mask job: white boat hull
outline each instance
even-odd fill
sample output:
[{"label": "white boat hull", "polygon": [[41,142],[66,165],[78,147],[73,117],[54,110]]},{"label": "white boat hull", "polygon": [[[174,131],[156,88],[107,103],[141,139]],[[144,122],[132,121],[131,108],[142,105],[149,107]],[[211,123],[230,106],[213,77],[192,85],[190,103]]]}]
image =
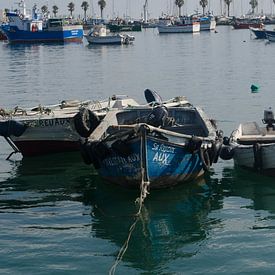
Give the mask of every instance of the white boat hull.
[{"label": "white boat hull", "polygon": [[91,36],[87,35],[85,36],[87,40],[90,44],[123,44],[123,40],[124,40],[123,36],[119,35],[111,36]]},{"label": "white boat hull", "polygon": [[[258,155],[258,159],[257,161],[257,156],[253,145],[240,145],[234,148],[234,161],[236,165],[244,167],[253,169],[270,170],[275,170],[275,143],[270,143],[272,144],[264,144],[260,145],[260,155]],[[261,166],[262,167],[257,167],[257,166]],[[261,161],[261,163],[258,162]]]},{"label": "white boat hull", "polygon": [[200,26],[200,30],[203,31],[215,30],[216,26],[216,21],[214,20],[213,20],[203,23],[201,21]]},{"label": "white boat hull", "polygon": [[158,29],[159,33],[192,33],[199,32],[200,30],[200,24],[199,22],[195,22],[192,24],[174,25],[158,25]]}]

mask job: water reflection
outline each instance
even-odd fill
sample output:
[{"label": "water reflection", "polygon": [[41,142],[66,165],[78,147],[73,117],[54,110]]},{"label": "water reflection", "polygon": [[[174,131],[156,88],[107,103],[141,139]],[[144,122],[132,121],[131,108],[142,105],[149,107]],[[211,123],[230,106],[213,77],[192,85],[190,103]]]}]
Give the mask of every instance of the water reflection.
[{"label": "water reflection", "polygon": [[81,196],[79,193],[83,186],[90,181],[91,168],[83,164],[79,153],[70,153],[66,154],[58,154],[49,156],[26,159],[14,162],[8,179],[0,181],[0,209],[9,209],[29,207],[34,207],[41,204],[41,203],[54,202],[61,200],[75,200],[77,196]]},{"label": "water reflection", "polygon": [[[127,237],[129,228],[135,220],[133,214],[137,213],[137,206],[134,202],[139,195],[137,190],[128,190],[115,185],[110,185],[103,182],[89,167],[82,164],[79,154],[74,153],[28,159],[24,159],[14,163],[14,169],[9,179],[0,182],[0,215],[5,222],[9,229],[9,215],[20,217],[24,214],[24,220],[18,219],[18,227],[40,235],[42,229],[48,238],[54,237],[57,231],[64,230],[74,235],[73,240],[79,243],[76,228],[78,228],[81,237],[88,226],[93,236],[92,240],[89,233],[82,239],[80,245],[84,246],[85,240],[92,244],[95,240],[107,240],[106,256],[111,256],[106,272],[111,265]],[[207,238],[210,225],[216,221],[209,220],[208,215],[212,207],[212,187],[204,179],[193,183],[166,190],[154,190],[146,199],[141,218],[138,222],[131,238],[128,249],[123,259],[124,263],[129,263],[133,268],[148,271],[161,271],[164,265],[175,259],[192,257],[200,251],[201,245]],[[19,231],[10,231],[9,239],[18,238]],[[61,251],[68,248],[64,242],[54,249]],[[54,251],[44,251],[49,255],[55,255]]]},{"label": "water reflection", "polygon": [[[124,261],[129,262],[136,268],[141,268],[147,271],[158,270],[165,264],[170,261],[179,258],[191,257],[197,254],[200,249],[200,245],[206,238],[208,234],[208,223],[211,223],[207,217],[208,214],[211,209],[211,187],[203,180],[198,182],[168,190],[153,190],[145,202],[141,217],[136,226],[131,238],[128,249],[123,259]],[[134,220],[133,214],[137,212],[137,207],[134,203],[137,193],[132,190],[127,190],[114,186],[101,185],[97,190],[96,195],[94,194],[84,203],[92,205],[92,232],[96,238],[107,239],[117,245],[117,250],[113,253],[117,254],[127,238],[129,228],[133,224]]]},{"label": "water reflection", "polygon": [[220,191],[222,191],[225,196],[235,196],[244,198],[252,200],[253,203],[250,207],[255,210],[266,210],[271,213],[275,213],[275,191],[274,178],[258,174],[258,173],[250,171],[237,167],[230,167],[232,168],[224,167],[222,174],[222,178],[220,182]]}]

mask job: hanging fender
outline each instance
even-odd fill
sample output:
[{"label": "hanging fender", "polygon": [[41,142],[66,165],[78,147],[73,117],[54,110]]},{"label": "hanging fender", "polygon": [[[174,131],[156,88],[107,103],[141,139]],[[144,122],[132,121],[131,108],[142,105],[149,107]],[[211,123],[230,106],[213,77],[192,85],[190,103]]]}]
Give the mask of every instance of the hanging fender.
[{"label": "hanging fender", "polygon": [[209,155],[208,150],[201,147],[199,151],[199,155],[202,163],[203,170],[206,172],[208,172],[210,169],[211,163]]},{"label": "hanging fender", "polygon": [[77,132],[81,137],[85,137],[85,138],[89,137],[91,133],[95,130],[98,125],[99,125],[100,121],[99,117],[93,112],[90,110],[86,108],[83,108],[75,115],[74,120],[74,125]]}]

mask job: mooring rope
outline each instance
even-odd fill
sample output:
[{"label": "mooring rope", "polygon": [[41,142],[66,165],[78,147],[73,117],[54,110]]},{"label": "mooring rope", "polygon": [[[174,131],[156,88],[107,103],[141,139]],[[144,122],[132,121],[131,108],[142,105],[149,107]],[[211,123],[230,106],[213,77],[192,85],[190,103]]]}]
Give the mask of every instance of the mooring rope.
[{"label": "mooring rope", "polygon": [[144,168],[142,168],[141,173],[142,177],[142,181],[140,187],[140,196],[134,201],[139,204],[139,208],[137,213],[133,216],[135,216],[135,219],[133,223],[130,227],[128,235],[126,240],[120,250],[116,258],[116,260],[109,272],[109,275],[111,275],[115,274],[116,268],[118,264],[122,261],[122,259],[128,248],[129,243],[133,232],[135,228],[137,223],[141,217],[141,212],[143,205],[143,203],[147,195],[148,193],[149,195],[148,189],[150,182],[148,181],[144,181]]},{"label": "mooring rope", "polygon": [[[118,264],[122,261],[122,259],[128,248],[129,243],[133,232],[135,228],[137,223],[141,217],[141,212],[143,205],[143,203],[148,194],[149,194],[148,189],[150,183],[147,176],[143,162],[141,160],[141,178],[140,191],[140,195],[135,201],[135,203],[138,203],[139,207],[138,212],[134,215],[135,219],[133,223],[130,227],[127,239],[126,240],[120,250],[116,258],[115,262],[109,271],[109,275],[111,275],[115,274],[116,268]],[[144,141],[143,139],[146,137],[142,136],[141,141],[141,150],[140,155],[141,157],[144,153],[143,149],[144,150],[147,150],[146,149],[143,143]]]}]

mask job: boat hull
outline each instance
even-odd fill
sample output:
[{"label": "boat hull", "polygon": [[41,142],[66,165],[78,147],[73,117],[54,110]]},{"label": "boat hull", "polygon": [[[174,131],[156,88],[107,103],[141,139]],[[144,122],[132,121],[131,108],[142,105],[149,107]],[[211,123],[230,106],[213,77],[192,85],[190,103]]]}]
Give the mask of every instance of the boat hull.
[{"label": "boat hull", "polygon": [[28,126],[22,135],[18,136],[11,135],[10,138],[14,143],[20,151],[24,157],[28,157],[46,154],[62,152],[78,150],[79,148],[79,142],[80,137],[75,130],[73,117],[59,118],[51,117],[46,118],[42,118],[35,120],[20,120],[21,123]]},{"label": "boat hull", "polygon": [[200,30],[200,24],[199,22],[195,22],[192,24],[174,25],[158,25],[158,29],[159,33],[190,33],[199,32]]},{"label": "boat hull", "polygon": [[232,25],[234,29],[248,29],[252,27],[253,28],[262,28],[263,26],[263,24],[261,23],[235,23]]},{"label": "boat hull", "polygon": [[240,145],[235,147],[234,150],[234,161],[236,165],[246,168],[257,170],[264,172],[275,172],[275,143],[271,143],[269,144],[258,144],[256,149],[255,150],[255,145]]},{"label": "boat hull", "polygon": [[14,143],[20,151],[21,154],[25,157],[31,157],[45,155],[59,153],[68,152],[79,151],[80,146],[78,141],[52,140],[16,140],[18,141],[14,141]]},{"label": "boat hull", "polygon": [[140,31],[142,30],[141,25],[142,24],[136,25],[122,25],[112,24],[108,24],[107,27],[111,32],[115,32],[130,31]]},{"label": "boat hull", "polygon": [[251,32],[254,34],[257,39],[265,39],[267,38],[266,33],[267,32],[263,29],[259,28],[250,28]]},{"label": "boat hull", "polygon": [[89,35],[85,36],[87,40],[90,44],[97,44],[110,45],[108,44],[115,45],[121,45],[123,42],[123,37],[118,35],[119,36],[87,36]]},{"label": "boat hull", "polygon": [[51,42],[81,42],[83,37],[83,29],[82,27],[72,26],[64,26],[61,30],[51,31],[36,31],[36,32],[20,30],[12,28],[8,26],[3,26],[2,30],[7,37],[8,41],[12,43],[28,43]]},{"label": "boat hull", "polygon": [[[184,146],[176,145],[167,141],[162,141],[149,136],[147,136],[145,144],[146,156],[146,160],[143,164],[146,168],[148,175],[148,179],[150,183],[150,188],[165,188],[173,186],[183,182],[186,182],[202,176],[204,172],[201,160],[198,153],[190,153]],[[143,156],[141,154],[141,138],[137,138],[129,144],[131,153],[127,156],[123,156],[113,151],[111,151],[110,155],[101,160],[99,164],[100,168],[98,170],[102,177],[109,182],[128,187],[138,188],[142,181],[142,177],[141,168]]]}]

